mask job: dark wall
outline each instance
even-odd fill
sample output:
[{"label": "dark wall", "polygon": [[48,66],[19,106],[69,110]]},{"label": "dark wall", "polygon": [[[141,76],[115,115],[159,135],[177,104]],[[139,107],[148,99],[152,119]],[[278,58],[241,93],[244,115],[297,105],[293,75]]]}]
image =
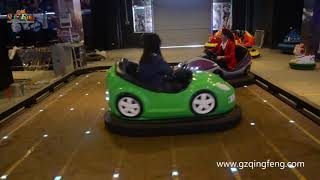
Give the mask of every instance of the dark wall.
[{"label": "dark wall", "polygon": [[92,19],[94,35],[93,40],[95,48],[100,49],[112,49],[119,48],[122,46],[121,19],[121,13],[120,15],[121,2],[118,0],[107,0],[109,1],[101,0],[92,0],[91,3],[92,11],[92,15],[93,19]]},{"label": "dark wall", "polygon": [[313,38],[312,47],[312,51],[315,55],[317,52],[318,56],[318,59],[320,59],[320,49],[319,45],[320,39],[320,1],[318,0],[317,0],[314,5],[314,13],[312,21],[312,40]]},{"label": "dark wall", "polygon": [[304,0],[254,0],[253,23],[253,29],[256,30],[260,29],[265,30],[265,47],[271,47],[275,48],[280,41],[282,41],[285,36],[288,32],[290,27],[298,28],[298,30],[301,30],[302,17],[302,13]]},{"label": "dark wall", "polygon": [[257,30],[264,30],[265,32],[265,38],[264,43],[266,47],[270,47],[272,43],[272,25],[274,9],[274,0],[254,0],[253,20],[253,27],[254,31]]},{"label": "dark wall", "polygon": [[[275,47],[277,43],[281,41],[288,32],[290,26],[301,27],[303,0],[233,0],[233,29],[246,29],[253,33],[256,30],[260,29],[265,30],[265,47]],[[140,44],[142,35],[133,33],[132,10],[132,0],[127,0],[127,4],[125,4],[125,0],[112,0],[108,1],[92,0],[93,30],[95,36],[94,39],[94,44],[95,48],[105,49],[109,49],[125,47],[136,47]],[[161,31],[168,31],[174,23],[174,20],[180,23],[179,27],[181,27],[180,33],[184,31],[183,29],[194,28],[198,22],[207,21],[209,29],[211,16],[204,18],[191,18],[203,14],[192,10],[188,10],[191,15],[180,19],[181,21],[174,19],[179,19],[179,13],[189,3],[184,3],[183,6],[174,8],[175,3],[170,4],[166,2],[166,5],[171,5],[167,7],[177,11],[176,15],[172,14],[169,16],[165,14],[168,10],[161,11],[155,11],[155,16],[154,20],[156,33],[157,29]],[[205,29],[204,25],[198,25],[197,29]],[[207,11],[211,14],[210,6],[208,4]],[[154,3],[160,5],[161,5],[161,1],[159,0]],[[126,20],[126,10],[128,13],[128,23]],[[209,0],[205,0],[202,4],[207,4]],[[159,16],[159,12],[162,14]]]},{"label": "dark wall", "polygon": [[312,17],[309,13],[309,12],[313,12],[315,1],[316,0],[305,0],[304,3],[304,9],[305,7],[303,18],[304,16],[302,23],[302,34],[304,38],[304,43],[306,46],[307,51],[309,54],[312,50],[313,49],[312,44],[313,39],[312,36],[312,28],[313,30],[312,21]]},{"label": "dark wall", "polygon": [[246,23],[246,18],[242,18],[246,16],[246,0],[234,0],[233,2],[232,0],[233,14],[233,29],[236,29],[243,30],[247,27],[245,27]]},{"label": "dark wall", "polygon": [[13,78],[12,73],[10,67],[10,62],[8,56],[8,51],[7,47],[6,47],[10,40],[11,39],[7,39],[11,36],[8,35],[9,31],[9,27],[5,20],[0,20],[0,63],[0,91],[9,87],[10,84],[13,83]]},{"label": "dark wall", "polygon": [[273,41],[272,42],[273,47],[276,47],[279,42],[281,42],[288,32],[290,27],[292,27],[296,29],[301,33],[302,15],[304,4],[304,0],[278,0],[274,2],[274,9],[273,24],[272,29],[273,27],[272,37]]}]

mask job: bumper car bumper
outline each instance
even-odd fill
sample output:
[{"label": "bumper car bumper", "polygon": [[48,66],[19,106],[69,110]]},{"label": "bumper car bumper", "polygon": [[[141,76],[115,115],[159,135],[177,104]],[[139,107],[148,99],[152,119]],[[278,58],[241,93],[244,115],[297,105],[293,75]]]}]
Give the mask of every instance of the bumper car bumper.
[{"label": "bumper car bumper", "polygon": [[216,43],[207,43],[203,46],[207,49],[216,48],[218,44]]},{"label": "bumper car bumper", "polygon": [[250,85],[255,83],[255,77],[253,73],[252,75],[251,71],[249,74],[235,77],[226,77],[225,80],[231,85],[236,88],[245,86],[246,85]]},{"label": "bumper car bumper", "polygon": [[107,129],[114,133],[126,136],[146,136],[169,135],[192,133],[211,131],[224,130],[233,127],[239,123],[241,118],[241,109],[237,106],[228,113],[221,115],[209,116],[201,117],[179,118],[175,119],[159,120],[137,121],[124,120],[108,112],[105,115],[105,124]]},{"label": "bumper car bumper", "polygon": [[254,48],[249,48],[249,52],[251,57],[256,58],[261,56],[260,52],[256,49]]},{"label": "bumper car bumper", "polygon": [[316,64],[315,63],[307,64],[290,63],[289,62],[290,68],[298,70],[314,70],[316,68]]}]

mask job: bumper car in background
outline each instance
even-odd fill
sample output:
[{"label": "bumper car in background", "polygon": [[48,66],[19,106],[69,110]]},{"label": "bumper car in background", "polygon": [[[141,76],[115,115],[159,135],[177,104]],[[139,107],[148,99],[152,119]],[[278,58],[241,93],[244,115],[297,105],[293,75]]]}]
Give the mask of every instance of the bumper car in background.
[{"label": "bumper car in background", "polygon": [[209,37],[209,41],[204,45],[205,49],[215,49],[218,45],[219,44],[221,43],[221,31],[216,31]]},{"label": "bumper car in background", "polygon": [[218,75],[235,87],[240,87],[246,85],[248,85],[254,83],[254,79],[255,79],[254,75],[250,72],[252,62],[251,59],[252,59],[247,48],[237,45],[236,48],[236,55],[237,63],[236,68],[232,71],[230,71],[220,67],[218,64],[214,62],[214,57],[205,58],[203,57],[196,57],[186,62],[182,63],[179,64],[178,67],[182,67],[185,66],[189,69],[193,71],[206,71],[211,72]]},{"label": "bumper car in background", "polygon": [[290,68],[298,70],[312,70],[316,68],[315,56],[313,55],[308,55],[310,56],[305,55],[305,49],[304,44],[300,44],[296,45],[293,52],[295,56],[295,58],[291,60],[290,61],[289,66],[290,64]]},{"label": "bumper car in background", "polygon": [[301,43],[303,39],[301,35],[299,34],[297,30],[293,29],[294,30],[291,30],[281,43],[278,44],[278,48],[284,53],[288,54],[292,54],[296,45]]},{"label": "bumper car in background", "polygon": [[261,56],[260,52],[254,47],[255,45],[255,39],[253,35],[251,35],[248,31],[244,31],[237,30],[234,34],[236,42],[238,45],[243,46],[247,48],[248,48],[250,56],[254,58],[257,58]]},{"label": "bumper car in background", "polygon": [[[243,46],[247,48],[248,48],[250,56],[254,58],[257,58],[261,56],[261,53],[254,47],[255,43],[255,40],[253,35],[252,35],[247,31],[241,31],[237,30],[234,34],[235,40],[237,45]],[[213,33],[213,35],[209,37],[209,42],[205,43],[204,47],[206,48],[204,49],[215,49],[221,42],[221,31],[216,31],[218,32]]]},{"label": "bumper car in background", "polygon": [[112,132],[129,136],[158,135],[164,135],[195,132],[228,128],[237,124],[241,117],[241,111],[236,105],[234,88],[218,76],[207,72],[193,72],[183,67],[176,70],[173,78],[157,88],[150,87],[137,79],[137,70],[138,64],[132,62],[125,59],[123,59],[110,69],[107,73],[106,79],[108,87],[106,94],[110,109],[105,116],[105,123],[107,128]]}]

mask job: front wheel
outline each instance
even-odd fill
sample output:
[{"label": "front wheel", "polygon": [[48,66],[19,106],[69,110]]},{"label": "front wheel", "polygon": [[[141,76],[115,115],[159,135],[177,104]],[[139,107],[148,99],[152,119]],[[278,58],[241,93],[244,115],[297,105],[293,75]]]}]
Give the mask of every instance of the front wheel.
[{"label": "front wheel", "polygon": [[136,117],[140,115],[142,111],[142,106],[140,102],[136,97],[128,95],[124,95],[120,97],[117,102],[118,111],[124,116],[130,118]]},{"label": "front wheel", "polygon": [[212,93],[208,92],[200,92],[193,97],[191,101],[191,106],[192,112],[199,115],[203,115],[207,114],[211,112],[215,109],[216,105],[216,99]]}]

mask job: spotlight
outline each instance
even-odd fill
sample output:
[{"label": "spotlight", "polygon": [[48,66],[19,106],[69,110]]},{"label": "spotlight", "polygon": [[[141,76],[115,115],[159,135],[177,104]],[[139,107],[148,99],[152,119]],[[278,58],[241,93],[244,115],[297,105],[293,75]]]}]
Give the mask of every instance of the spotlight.
[{"label": "spotlight", "polygon": [[251,126],[255,126],[255,123],[250,123]]},{"label": "spotlight", "polygon": [[2,177],[1,175],[1,179],[7,179],[7,175],[3,175]]},{"label": "spotlight", "polygon": [[43,137],[46,138],[48,137],[48,134],[44,134]]},{"label": "spotlight", "polygon": [[230,168],[231,172],[234,173],[238,173],[238,169],[236,168]]},{"label": "spotlight", "polygon": [[295,123],[296,122],[292,120],[288,121],[291,123]]},{"label": "spotlight", "polygon": [[171,175],[174,176],[178,176],[179,174],[180,173],[176,170],[172,171]]},{"label": "spotlight", "polygon": [[114,180],[115,179],[119,178],[120,174],[118,173],[114,173],[113,176]]},{"label": "spotlight", "polygon": [[5,137],[1,138],[5,140],[8,139],[8,136],[4,136]]},{"label": "spotlight", "polygon": [[291,164],[288,164],[288,168],[292,169],[296,167],[295,166]]},{"label": "spotlight", "polygon": [[70,108],[70,111],[74,111],[74,108]]},{"label": "spotlight", "polygon": [[57,176],[53,179],[56,180],[61,180],[62,178],[62,176]]},{"label": "spotlight", "polygon": [[88,131],[85,132],[85,134],[90,134],[92,132],[88,130]]}]

